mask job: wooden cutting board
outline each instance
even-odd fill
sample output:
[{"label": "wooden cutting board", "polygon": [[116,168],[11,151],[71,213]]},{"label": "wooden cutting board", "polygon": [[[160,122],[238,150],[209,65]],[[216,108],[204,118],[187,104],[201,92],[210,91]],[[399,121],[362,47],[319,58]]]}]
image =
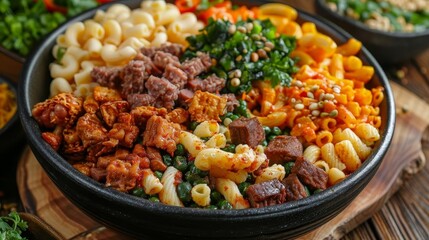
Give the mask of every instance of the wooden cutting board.
[{"label": "wooden cutting board", "polygon": [[[425,130],[429,123],[429,105],[410,92],[391,81],[392,90],[394,94],[397,108],[397,117],[396,128],[391,146],[386,155],[377,173],[368,185],[344,211],[324,225],[302,237],[302,239],[322,239],[326,238],[333,239],[338,239],[368,219],[395,193],[405,180],[418,172],[424,165],[426,159],[422,151],[421,138],[426,135]],[[67,239],[129,239],[123,235],[104,227],[86,215],[70,202],[64,196],[44,172],[28,147],[19,162],[17,177],[20,196],[25,210],[38,216],[63,235]]]}]

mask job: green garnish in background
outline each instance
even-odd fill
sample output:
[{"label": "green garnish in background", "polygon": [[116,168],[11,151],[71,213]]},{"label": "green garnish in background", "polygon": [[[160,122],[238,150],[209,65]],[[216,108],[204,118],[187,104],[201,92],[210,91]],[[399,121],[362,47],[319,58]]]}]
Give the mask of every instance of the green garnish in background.
[{"label": "green garnish in background", "polygon": [[21,236],[22,233],[27,230],[28,226],[26,222],[21,219],[19,215],[16,211],[11,211],[8,216],[4,216],[0,217],[0,240],[22,240],[27,238]]}]

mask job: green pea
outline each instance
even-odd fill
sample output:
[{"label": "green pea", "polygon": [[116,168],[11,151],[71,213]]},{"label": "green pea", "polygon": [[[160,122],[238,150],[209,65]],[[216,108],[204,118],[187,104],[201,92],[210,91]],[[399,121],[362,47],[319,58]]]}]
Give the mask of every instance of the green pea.
[{"label": "green pea", "polygon": [[267,136],[271,133],[271,128],[267,126],[263,126],[264,132],[266,137]]},{"label": "green pea", "polygon": [[235,115],[233,115],[229,118],[233,121],[238,119],[239,117],[240,116],[233,114]]},{"label": "green pea", "polygon": [[164,154],[163,156],[162,154],[163,161],[165,165],[170,166],[171,166],[173,161],[171,156],[168,154]]},{"label": "green pea", "polygon": [[158,197],[154,196],[153,196],[149,198],[149,201],[159,203],[160,201]]},{"label": "green pea", "polygon": [[262,146],[266,147],[268,144],[267,140],[263,140],[261,143]]},{"label": "green pea", "polygon": [[155,171],[154,174],[157,178],[161,179],[163,175],[163,173],[159,171]]},{"label": "green pea", "polygon": [[212,191],[211,191],[210,195],[212,203],[217,203],[221,201],[222,200],[224,200],[224,198],[222,194],[215,190],[214,190]]},{"label": "green pea", "polygon": [[208,175],[209,171],[203,171],[196,167],[194,163],[195,162],[190,162],[188,166],[189,166],[189,171],[194,174],[196,174],[201,177],[209,176]]},{"label": "green pea", "polygon": [[191,121],[188,125],[188,129],[194,131],[195,129],[199,124],[199,122],[193,121]]},{"label": "green pea", "polygon": [[248,117],[247,106],[247,102],[244,100],[240,99],[239,102],[239,106],[238,106],[234,109],[234,113],[235,113],[240,116]]},{"label": "green pea", "polygon": [[139,197],[145,198],[149,195],[147,195],[142,187],[137,187],[132,190],[132,195]]},{"label": "green pea", "polygon": [[191,195],[192,185],[188,182],[182,182],[177,185],[177,193],[180,200],[185,203],[190,202],[192,198],[191,199]]},{"label": "green pea", "polygon": [[218,207],[214,205],[210,205],[205,207],[207,209],[215,209],[213,210],[218,209]]},{"label": "green pea", "polygon": [[192,171],[188,171],[185,173],[185,177],[186,181],[187,181],[193,184],[195,182],[199,180],[200,179],[202,178],[197,174],[190,172]]},{"label": "green pea", "polygon": [[240,192],[243,196],[247,196],[247,193],[246,192],[248,188],[251,184],[247,182],[243,182],[239,184],[238,187],[238,188]]},{"label": "green pea", "polygon": [[205,177],[203,178],[200,177],[194,181],[193,184],[193,185],[202,184],[209,184],[209,180],[208,177]]},{"label": "green pea", "polygon": [[235,153],[235,148],[237,147],[233,144],[230,144],[221,149],[227,152]]},{"label": "green pea", "polygon": [[275,138],[276,136],[277,138],[277,136],[273,134],[269,134],[271,135],[268,135],[267,140],[269,142]]},{"label": "green pea", "polygon": [[219,209],[231,209],[233,208],[231,204],[227,201],[225,200],[221,200],[217,205]]},{"label": "green pea", "polygon": [[222,121],[223,122],[226,118],[230,118],[233,114],[232,112],[228,112],[226,113],[220,117]]},{"label": "green pea", "polygon": [[272,134],[277,135],[281,135],[282,131],[280,128],[275,126],[275,127],[272,128]]},{"label": "green pea", "polygon": [[175,156],[184,156],[186,153],[185,149],[183,145],[179,143],[179,144],[176,145],[176,149],[174,153]]},{"label": "green pea", "polygon": [[288,162],[284,164],[285,172],[285,176],[288,176],[291,172],[292,168],[293,168],[295,163],[293,162]]},{"label": "green pea", "polygon": [[186,171],[186,170],[188,166],[187,160],[186,157],[182,156],[175,156],[173,160],[173,164],[175,168],[182,172]]}]

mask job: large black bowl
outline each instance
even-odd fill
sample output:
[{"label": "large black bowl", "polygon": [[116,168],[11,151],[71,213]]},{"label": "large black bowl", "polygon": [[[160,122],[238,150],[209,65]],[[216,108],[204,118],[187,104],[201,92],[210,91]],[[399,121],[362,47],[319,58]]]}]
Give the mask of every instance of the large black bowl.
[{"label": "large black bowl", "polygon": [[429,29],[421,32],[413,32],[409,33],[403,32],[388,32],[370,28],[363,23],[333,11],[326,5],[326,0],[316,0],[315,3],[317,13],[331,21],[337,24],[363,43],[368,50],[374,55],[380,64],[388,64],[386,65],[402,63],[418,55],[429,48]]},{"label": "large black bowl", "polygon": [[[155,203],[110,189],[77,171],[42,139],[39,126],[31,116],[31,109],[37,103],[46,99],[49,94],[49,84],[51,80],[48,68],[49,63],[53,61],[51,50],[55,43],[56,37],[63,32],[70,23],[93,17],[95,10],[82,14],[63,25],[46,38],[26,62],[22,76],[19,91],[20,116],[32,150],[45,171],[66,197],[91,217],[110,227],[143,239],[152,238],[162,239],[175,238],[210,239],[270,239],[289,238],[304,234],[325,223],[343,210],[358,195],[371,179],[376,172],[389,146],[393,135],[395,118],[393,97],[387,78],[378,64],[366,49],[362,49],[360,56],[366,64],[374,66],[375,70],[375,75],[370,87],[383,86],[385,90],[385,98],[380,107],[382,121],[380,141],[376,145],[374,151],[359,169],[342,182],[321,193],[301,200],[280,205],[256,209],[234,210],[214,210],[176,207]],[[319,30],[331,36],[339,43],[345,42],[351,36],[337,27],[319,18],[303,12],[299,12],[300,21],[312,21],[316,24]],[[138,7],[140,1],[123,1],[131,7]],[[264,1],[252,1],[252,4],[260,4]],[[106,9],[108,5],[100,7]]]}]

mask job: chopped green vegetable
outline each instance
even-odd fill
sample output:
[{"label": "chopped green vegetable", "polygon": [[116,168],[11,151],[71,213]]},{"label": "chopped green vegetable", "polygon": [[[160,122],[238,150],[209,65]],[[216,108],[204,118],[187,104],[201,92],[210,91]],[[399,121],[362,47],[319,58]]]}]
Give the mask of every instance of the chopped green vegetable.
[{"label": "chopped green vegetable", "polygon": [[22,233],[27,230],[28,226],[26,222],[20,218],[19,214],[15,211],[11,211],[8,216],[6,216],[0,217],[0,240],[20,240],[25,239],[27,238],[21,236]]},{"label": "chopped green vegetable", "polygon": [[[296,46],[296,39],[290,36],[282,35],[277,36],[275,26],[268,20],[257,20],[239,21],[235,24],[224,20],[217,20],[209,19],[208,25],[201,31],[201,34],[188,37],[189,46],[182,57],[185,59],[194,58],[198,52],[207,52],[212,58],[216,59],[217,65],[211,68],[210,72],[227,79],[226,87],[221,91],[225,92],[238,93],[248,92],[251,88],[252,82],[258,80],[270,80],[273,86],[280,85],[289,85],[292,79],[290,75],[297,71],[294,60],[288,56]],[[234,113],[240,116],[248,117],[248,113],[244,109],[243,103],[240,101],[240,105]]]},{"label": "chopped green vegetable", "polygon": [[[97,1],[93,0],[55,0],[55,4],[66,9],[68,13],[64,14],[59,12],[49,11],[48,7],[44,1],[24,0],[15,1],[7,0],[0,0],[0,45],[5,48],[22,56],[26,57],[34,47],[42,38],[55,29],[68,18],[76,15],[88,9],[98,5]],[[59,50],[57,61],[60,61],[64,53],[63,50]]]},{"label": "chopped green vegetable", "polygon": [[[369,0],[365,1],[357,0],[327,0],[328,5],[333,10],[342,15],[350,17],[368,25],[373,28],[386,31],[397,32],[416,32],[423,31],[429,28],[429,8],[422,5],[418,8],[415,4],[413,8],[407,9],[407,6],[400,6],[397,1],[385,1]],[[379,22],[386,20],[388,24]]]}]

